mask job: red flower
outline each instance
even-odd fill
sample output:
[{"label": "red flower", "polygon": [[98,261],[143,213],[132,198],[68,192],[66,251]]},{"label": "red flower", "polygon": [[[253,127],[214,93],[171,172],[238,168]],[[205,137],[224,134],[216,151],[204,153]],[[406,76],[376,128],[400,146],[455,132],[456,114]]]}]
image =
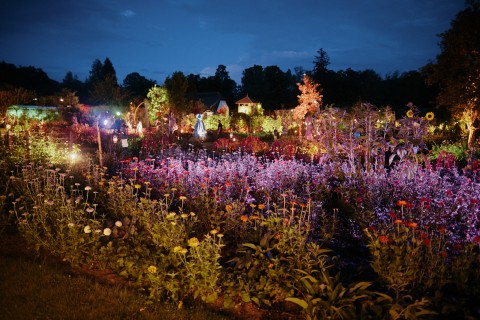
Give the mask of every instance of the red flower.
[{"label": "red flower", "polygon": [[480,244],[480,236],[478,235],[473,238],[473,243]]},{"label": "red flower", "polygon": [[423,242],[424,245],[428,247],[430,247],[431,243],[432,242],[428,239],[424,239]]},{"label": "red flower", "polygon": [[438,227],[438,231],[441,233],[445,233],[446,229],[445,225],[441,225]]},{"label": "red flower", "polygon": [[379,239],[378,237],[380,243],[385,244],[387,244],[389,242],[389,238],[387,236],[383,235],[381,235],[380,237],[379,235]]}]

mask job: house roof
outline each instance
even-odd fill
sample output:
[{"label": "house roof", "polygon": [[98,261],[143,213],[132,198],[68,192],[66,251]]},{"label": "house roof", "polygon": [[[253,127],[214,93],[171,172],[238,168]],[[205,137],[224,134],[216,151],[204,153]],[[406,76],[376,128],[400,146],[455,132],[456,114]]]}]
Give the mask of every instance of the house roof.
[{"label": "house roof", "polygon": [[195,97],[196,99],[201,101],[205,106],[207,109],[216,110],[217,107],[222,98],[221,94],[218,92],[205,92],[201,93],[198,93]]},{"label": "house roof", "polygon": [[237,104],[255,104],[255,102],[251,100],[249,96],[248,97],[248,93],[244,98],[241,99],[234,103]]}]

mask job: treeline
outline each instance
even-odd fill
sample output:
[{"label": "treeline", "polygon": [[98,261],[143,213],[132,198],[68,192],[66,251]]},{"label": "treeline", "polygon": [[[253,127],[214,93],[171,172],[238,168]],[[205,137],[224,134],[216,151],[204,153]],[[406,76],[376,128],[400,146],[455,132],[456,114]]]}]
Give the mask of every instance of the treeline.
[{"label": "treeline", "polygon": [[[289,109],[297,105],[298,88],[296,83],[301,82],[304,73],[310,75],[314,81],[320,84],[325,104],[348,108],[360,101],[369,102],[379,107],[389,106],[395,109],[401,109],[410,101],[414,101],[417,106],[427,109],[433,108],[436,94],[435,88],[426,84],[424,76],[416,70],[403,73],[394,72],[383,78],[373,70],[357,71],[350,69],[335,71],[328,69],[330,61],[326,52],[320,49],[313,62],[313,70],[306,70],[297,66],[293,72],[290,70],[284,71],[275,65],[266,67],[255,65],[243,71],[240,85],[231,79],[225,65],[218,65],[214,76],[204,77],[197,74],[184,75],[180,70],[166,78],[164,85],[176,95],[183,94],[185,99],[194,99],[199,92],[219,92],[230,105],[248,93],[252,99],[262,102],[264,110]],[[112,62],[107,57],[103,62],[97,59],[93,62],[88,78],[82,81],[71,72],[67,73],[62,82],[53,80],[41,69],[30,66],[26,67],[0,62],[0,90],[10,90],[14,88],[21,88],[33,91],[40,96],[56,94],[66,89],[75,92],[81,103],[92,104],[107,104],[124,105],[136,100],[140,101],[144,99],[149,89],[158,84],[153,80],[148,79],[136,72],[129,73],[119,84]]]}]

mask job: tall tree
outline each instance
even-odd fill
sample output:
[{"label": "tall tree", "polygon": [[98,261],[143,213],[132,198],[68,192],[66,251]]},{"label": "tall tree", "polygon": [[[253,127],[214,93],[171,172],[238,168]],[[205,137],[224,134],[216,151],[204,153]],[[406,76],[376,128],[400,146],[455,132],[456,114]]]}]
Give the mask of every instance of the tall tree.
[{"label": "tall tree", "polygon": [[242,93],[247,94],[251,97],[258,101],[264,102],[263,95],[264,91],[264,78],[263,67],[259,65],[255,65],[252,67],[248,68],[243,71],[241,80],[242,86]]},{"label": "tall tree", "polygon": [[141,75],[137,72],[134,72],[127,75],[123,81],[123,86],[129,93],[132,99],[136,98],[143,99],[145,98],[150,89],[156,85],[156,81],[148,79]]},{"label": "tall tree", "polygon": [[109,58],[106,58],[103,64],[99,59],[94,60],[90,73],[89,79],[87,81],[90,94],[90,102],[100,104],[114,104],[119,105],[123,103],[127,96],[125,92],[118,84],[115,70]]},{"label": "tall tree", "polygon": [[171,106],[171,111],[177,114],[185,114],[189,113],[189,109],[191,105],[187,100],[188,81],[184,74],[179,71],[175,71],[170,78],[170,76],[166,78],[164,84],[169,94]]},{"label": "tall tree", "polygon": [[441,43],[440,41],[441,52],[436,58],[436,62],[428,65],[422,70],[427,73],[427,78],[430,84],[438,85],[440,90],[437,100],[438,106],[450,109],[453,116],[458,118],[469,117],[465,122],[468,127],[469,133],[468,145],[472,147],[475,131],[479,129],[480,99],[480,92],[478,87],[480,82],[480,0],[470,0],[465,9],[457,14],[455,19],[452,21],[450,29],[441,35]]}]

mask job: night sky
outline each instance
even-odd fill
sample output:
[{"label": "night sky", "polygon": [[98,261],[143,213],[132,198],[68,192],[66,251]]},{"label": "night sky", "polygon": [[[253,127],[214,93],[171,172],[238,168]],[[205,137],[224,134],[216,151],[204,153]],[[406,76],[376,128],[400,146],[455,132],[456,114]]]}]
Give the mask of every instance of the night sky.
[{"label": "night sky", "polygon": [[82,81],[86,79],[95,58],[103,61],[108,57],[113,63],[120,85],[127,74],[136,72],[161,84],[166,77],[177,71],[205,76],[213,75],[219,63],[226,66],[231,78],[240,83],[242,71],[256,64],[264,67],[275,65],[286,71],[297,66],[312,71],[314,58],[320,48],[324,49],[330,57],[329,70],[351,69],[356,70],[373,69],[382,76],[395,71],[402,72],[416,70],[434,59],[440,51],[438,35],[450,28],[450,23],[464,7],[464,0],[336,0],[332,1],[312,0],[156,0],[117,1],[105,0],[7,0],[0,3],[0,60],[20,66],[32,66],[43,69],[50,78],[61,81],[69,70]]}]

